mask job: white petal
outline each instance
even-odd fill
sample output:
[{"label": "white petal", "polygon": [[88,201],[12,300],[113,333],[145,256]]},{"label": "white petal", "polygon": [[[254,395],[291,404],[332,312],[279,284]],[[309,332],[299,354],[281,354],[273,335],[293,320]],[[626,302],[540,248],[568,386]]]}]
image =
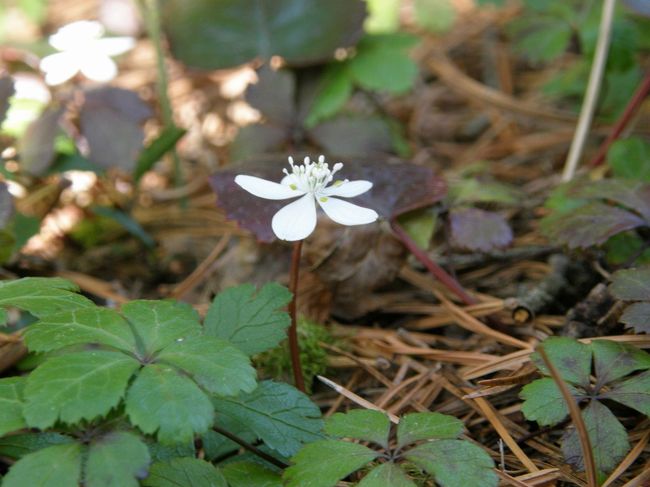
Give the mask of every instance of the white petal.
[{"label": "white petal", "polygon": [[100,82],[104,82],[112,80],[117,74],[117,66],[109,57],[101,55],[95,55],[97,56],[83,58],[80,70],[87,78]]},{"label": "white petal", "polygon": [[66,52],[61,52],[50,55],[43,58],[40,63],[40,68],[46,75],[45,81],[49,85],[58,85],[72,78],[79,70],[79,65],[74,55]]},{"label": "white petal", "polygon": [[291,203],[284,207],[275,214],[272,220],[272,228],[277,237],[282,240],[293,241],[302,240],[308,237],[315,229],[317,220],[316,209],[314,201],[314,197],[310,194],[306,194],[301,198]]},{"label": "white petal", "polygon": [[377,220],[378,215],[374,210],[358,206],[348,202],[334,198],[328,197],[319,197],[318,202],[321,207],[332,220],[340,224],[347,225],[359,225],[371,223]]},{"label": "white petal", "polygon": [[373,185],[371,181],[359,180],[357,181],[352,181],[344,182],[339,185],[331,185],[320,192],[323,194],[329,196],[354,197],[364,193],[371,189]]},{"label": "white petal", "polygon": [[100,39],[95,42],[97,50],[103,54],[109,56],[114,56],[122,54],[133,48],[135,44],[134,39],[130,37],[114,37],[110,38]]},{"label": "white petal", "polygon": [[283,178],[280,183],[280,184],[288,186],[291,184],[293,184],[297,185],[298,183],[298,179],[295,174],[291,173],[283,177]]},{"label": "white petal", "polygon": [[58,50],[63,51],[75,49],[82,43],[88,42],[101,37],[104,32],[104,28],[99,22],[83,20],[70,23],[62,27],[48,39],[49,43]]},{"label": "white petal", "polygon": [[281,200],[303,195],[305,192],[297,189],[295,190],[285,185],[265,180],[257,177],[245,175],[237,175],[234,182],[247,191],[258,197],[274,200]]}]

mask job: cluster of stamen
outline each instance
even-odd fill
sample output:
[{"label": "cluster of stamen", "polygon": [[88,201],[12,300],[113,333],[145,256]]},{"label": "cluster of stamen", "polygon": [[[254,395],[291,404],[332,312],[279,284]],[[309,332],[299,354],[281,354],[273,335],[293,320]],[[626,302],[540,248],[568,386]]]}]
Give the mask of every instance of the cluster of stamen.
[{"label": "cluster of stamen", "polygon": [[[324,156],[320,155],[317,162],[312,162],[309,157],[305,157],[302,165],[296,165],[292,157],[289,157],[289,163],[291,167],[291,173],[286,169],[283,170],[286,175],[291,175],[295,176],[297,180],[297,184],[290,184],[291,189],[298,189],[315,194],[326,187],[333,179],[334,174],[340,170],[344,165],[340,162],[335,164],[331,170],[325,160]],[[338,186],[344,181],[336,181],[334,184]]]}]

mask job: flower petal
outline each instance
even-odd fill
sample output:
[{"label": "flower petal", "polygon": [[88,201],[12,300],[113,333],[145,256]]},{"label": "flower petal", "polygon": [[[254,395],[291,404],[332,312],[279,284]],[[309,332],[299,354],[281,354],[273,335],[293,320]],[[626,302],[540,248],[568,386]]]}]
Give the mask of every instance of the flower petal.
[{"label": "flower petal", "polygon": [[340,224],[347,225],[359,225],[371,223],[377,220],[378,214],[374,210],[358,206],[348,202],[334,198],[328,197],[319,197],[318,202],[321,207],[332,220]]},{"label": "flower petal", "polygon": [[49,85],[58,85],[72,78],[79,70],[79,66],[75,56],[67,52],[62,52],[45,56],[40,63],[40,68],[46,75],[45,81]]},{"label": "flower petal", "polygon": [[363,180],[358,180],[356,181],[348,181],[338,185],[332,185],[321,191],[321,194],[329,196],[354,197],[366,192],[372,188],[373,184],[372,182]]},{"label": "flower petal", "polygon": [[130,37],[112,37],[110,38],[98,39],[95,43],[98,51],[107,56],[116,56],[125,53],[134,47],[135,43],[134,39]]},{"label": "flower petal", "polygon": [[293,241],[302,240],[308,237],[315,229],[317,220],[316,210],[314,198],[311,194],[307,194],[284,207],[275,214],[272,220],[272,228],[277,237],[282,240]]},{"label": "flower petal", "polygon": [[117,74],[117,66],[109,57],[101,55],[96,55],[92,57],[86,57],[84,58],[80,67],[80,71],[88,78],[100,82],[104,82],[112,80]]},{"label": "flower petal", "polygon": [[303,195],[305,192],[297,189],[293,189],[286,185],[281,184],[265,180],[257,177],[245,175],[239,175],[235,177],[235,183],[237,184],[245,190],[254,195],[262,198],[274,200],[281,200]]}]

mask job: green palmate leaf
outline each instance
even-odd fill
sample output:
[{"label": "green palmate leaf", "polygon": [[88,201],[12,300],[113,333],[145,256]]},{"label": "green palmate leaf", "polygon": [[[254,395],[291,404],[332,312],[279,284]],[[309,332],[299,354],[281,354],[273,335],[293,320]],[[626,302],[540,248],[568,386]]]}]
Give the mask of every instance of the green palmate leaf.
[{"label": "green palmate leaf", "polygon": [[307,396],[288,384],[266,381],[261,383],[252,393],[240,395],[236,398],[227,398],[219,397],[214,401],[217,412],[245,425],[270,447],[286,457],[292,455],[305,443],[322,438],[320,432],[323,426],[320,410]]},{"label": "green palmate leaf", "polygon": [[73,438],[57,433],[27,433],[23,434],[16,434],[7,436],[0,438],[0,455],[13,459],[18,459],[26,455],[48,447],[56,445],[73,443],[75,441]]},{"label": "green palmate leaf", "polygon": [[27,455],[22,458],[11,467],[8,474],[4,478],[2,483],[3,487],[78,487],[81,473],[82,445],[78,443],[52,446]]},{"label": "green palmate leaf", "polygon": [[650,333],[650,302],[643,302],[641,303],[635,303],[627,307],[621,316],[620,321],[629,327],[633,329],[638,333]]},{"label": "green palmate leaf", "polygon": [[[588,386],[591,369],[591,349],[589,345],[583,344],[573,339],[565,337],[551,337],[543,342],[544,349],[548,357],[558,370],[563,380],[577,385]],[[550,375],[550,374],[539,354],[533,352],[531,359],[538,368],[545,374]]]},{"label": "green palmate leaf", "polygon": [[147,446],[139,437],[132,433],[118,431],[110,433],[92,442],[89,449],[85,467],[85,487],[139,487],[138,480],[146,476],[150,458]]},{"label": "green palmate leaf", "polygon": [[9,377],[0,379],[0,436],[26,427],[25,421],[23,417],[23,401],[22,394],[24,386],[24,377]]},{"label": "green palmate leaf", "polygon": [[624,381],[615,386],[609,391],[602,396],[611,399],[637,410],[650,417],[650,372],[647,371]]},{"label": "green palmate leaf", "polygon": [[630,345],[608,340],[594,340],[591,345],[594,354],[595,370],[596,376],[600,384],[605,384],[625,376],[636,370],[650,369],[650,354]]},{"label": "green palmate leaf", "polygon": [[418,72],[418,68],[415,62],[408,56],[408,49],[417,42],[417,38],[404,34],[385,34],[365,37],[359,44],[357,54],[349,63],[350,73],[356,82],[363,88],[371,90],[385,91],[397,94],[403,93],[412,87]]},{"label": "green palmate leaf", "polygon": [[79,308],[93,307],[94,305],[90,300],[76,293],[79,289],[76,285],[64,279],[58,278],[24,278],[17,280],[0,282],[0,306],[12,306],[25,310],[38,317],[51,313]]},{"label": "green palmate leaf", "polygon": [[142,481],[142,485],[148,487],[227,487],[228,485],[225,479],[219,470],[209,463],[195,458],[176,458],[165,462],[159,462],[152,465],[148,477]]},{"label": "green palmate leaf", "polygon": [[352,410],[346,413],[337,413],[326,420],[325,431],[328,435],[340,438],[350,438],[373,442],[387,449],[388,445],[390,426],[390,420],[384,413],[372,410],[360,410]]},{"label": "green palmate leaf", "polygon": [[498,484],[498,478],[493,470],[494,463],[489,455],[479,447],[463,440],[447,439],[428,442],[414,448],[406,453],[405,458],[434,476],[437,483],[445,487],[494,487]]},{"label": "green palmate leaf", "polygon": [[400,421],[397,432],[398,442],[398,448],[418,441],[432,439],[450,439],[457,438],[462,432],[464,427],[462,422],[455,417],[438,413],[429,412],[427,413],[413,413],[405,415]]},{"label": "green palmate leaf", "polygon": [[650,182],[650,145],[643,139],[639,137],[631,137],[627,139],[615,141],[610,147],[607,154],[607,162],[612,169],[614,176],[618,178],[627,178],[642,181]]},{"label": "green palmate leaf", "polygon": [[72,345],[85,344],[99,344],[129,352],[134,352],[137,348],[135,338],[129,324],[116,311],[106,308],[93,307],[49,314],[28,328],[25,333],[25,341],[31,352],[47,352]]},{"label": "green palmate leaf", "polygon": [[650,266],[641,268],[621,270],[613,274],[610,289],[613,295],[617,298],[623,300],[636,300],[641,301],[650,300]]},{"label": "green palmate leaf", "polygon": [[129,379],[140,366],[139,362],[119,352],[97,350],[72,353],[48,359],[28,376],[24,392],[25,400],[24,416],[29,426],[43,429],[52,426],[59,420],[65,423],[73,424],[83,419],[91,420],[105,415],[118,404],[124,395]]},{"label": "green palmate leaf", "polygon": [[197,313],[189,306],[185,304],[165,301],[156,301],[136,300],[122,305],[121,312],[129,322],[140,340],[143,354],[151,355],[181,338],[185,339],[200,333],[201,327]]},{"label": "green palmate leaf", "polygon": [[330,65],[324,73],[317,89],[316,95],[313,101],[308,115],[305,121],[305,125],[309,128],[314,127],[317,123],[334,115],[340,111],[345,105],[352,93],[353,89],[353,83],[352,78],[346,63],[336,63]]},{"label": "green palmate leaf", "polygon": [[248,284],[228,289],[218,294],[209,309],[204,322],[205,333],[228,341],[247,354],[251,355],[265,351],[274,347],[286,337],[286,329],[290,323],[290,319],[287,313],[280,310],[291,300],[291,293],[284,287],[275,283],[269,283],[256,292],[255,287]]},{"label": "green palmate leaf", "polygon": [[408,477],[400,467],[391,462],[387,462],[372,469],[362,480],[356,487],[417,487],[415,483]]},{"label": "green palmate leaf", "polygon": [[[560,391],[555,382],[552,378],[543,378],[532,382],[526,385],[522,390],[520,397],[524,400],[521,409],[527,420],[536,421],[543,426],[556,424],[563,420],[569,413],[567,406]],[[572,386],[568,385],[570,392],[575,396],[579,391]]]},{"label": "green palmate leaf", "polygon": [[[624,428],[609,409],[597,401],[592,401],[582,412],[583,419],[587,429],[593,452],[597,471],[608,472],[615,468],[628,451],[629,447],[628,437]],[[580,471],[584,470],[584,463],[579,438],[574,427],[566,432],[562,442],[562,450],[566,461]]]},{"label": "green palmate leaf", "polygon": [[196,457],[196,450],[194,444],[194,439],[184,444],[168,445],[164,445],[151,440],[146,442],[147,444],[152,462],[162,462],[181,457]]},{"label": "green palmate leaf", "polygon": [[415,0],[414,5],[415,22],[420,26],[432,32],[437,33],[445,32],[452,27],[457,17],[457,13],[450,0]]},{"label": "green palmate leaf", "polygon": [[272,471],[257,463],[251,462],[233,462],[225,465],[221,468],[221,472],[228,482],[229,487],[281,487],[282,483],[280,474]]},{"label": "green palmate leaf", "polygon": [[151,364],[144,367],[129,389],[126,400],[126,411],[132,423],[148,434],[152,434],[157,431],[157,439],[164,444],[185,443],[191,441],[195,433],[203,433],[209,428],[213,421],[214,413],[210,400],[200,388],[190,379],[171,367],[155,364]]},{"label": "green palmate leaf", "polygon": [[332,487],[341,479],[362,467],[377,457],[379,453],[360,444],[334,440],[321,440],[309,444],[302,448],[292,459],[294,464],[285,470],[283,476],[286,487]]},{"label": "green palmate leaf", "polygon": [[235,395],[241,391],[249,392],[256,388],[256,371],[250,364],[248,357],[226,341],[210,336],[192,336],[185,339],[180,338],[163,349],[156,358],[158,362],[170,364],[181,369],[193,377],[195,381],[205,388],[209,392],[222,395]]}]

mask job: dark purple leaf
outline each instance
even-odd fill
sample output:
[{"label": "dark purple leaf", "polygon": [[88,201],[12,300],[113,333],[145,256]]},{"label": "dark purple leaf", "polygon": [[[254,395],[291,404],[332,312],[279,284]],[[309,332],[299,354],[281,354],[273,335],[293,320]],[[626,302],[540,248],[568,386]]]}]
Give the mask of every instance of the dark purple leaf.
[{"label": "dark purple leaf", "polygon": [[13,197],[9,192],[6,183],[0,181],[0,229],[5,228],[14,214],[14,208]]},{"label": "dark purple leaf", "polygon": [[2,124],[9,106],[9,99],[15,92],[12,78],[8,76],[0,77],[0,124]]},{"label": "dark purple leaf", "polygon": [[245,97],[248,103],[262,113],[269,122],[273,122],[284,125],[289,125],[293,122],[294,112],[295,76],[290,71],[284,70],[273,70],[266,63],[257,72],[258,78],[258,82],[252,85],[247,89]]},{"label": "dark purple leaf", "polygon": [[552,241],[566,245],[571,248],[584,248],[602,244],[615,234],[641,226],[648,225],[645,221],[635,214],[620,208],[602,203],[593,202],[566,213],[553,215],[542,220],[542,228]]},{"label": "dark purple leaf", "polygon": [[623,179],[608,179],[600,181],[585,183],[578,188],[576,195],[580,197],[605,199],[613,201],[639,213],[650,223],[650,184],[635,180]]},{"label": "dark purple leaf", "polygon": [[134,92],[117,88],[107,87],[87,92],[85,100],[80,113],[80,124],[81,132],[89,144],[90,152],[88,157],[90,161],[104,168],[117,167],[129,172],[133,171],[140,153],[143,147],[144,133],[141,125],[145,119],[152,115],[151,109]]},{"label": "dark purple leaf", "polygon": [[633,301],[639,301],[650,300],[650,267],[641,267],[643,268],[620,270],[613,274],[610,289],[611,293],[618,299]]},{"label": "dark purple leaf", "polygon": [[508,245],[512,242],[513,236],[512,230],[503,216],[499,214],[475,208],[460,208],[450,210],[451,239],[454,246],[474,251],[488,252]]},{"label": "dark purple leaf", "polygon": [[[445,196],[447,190],[446,183],[429,168],[410,164],[381,162],[374,160],[343,159],[345,166],[337,176],[351,180],[368,180],[374,183],[370,191],[350,200],[357,204],[373,209],[386,219],[393,219],[404,213],[434,204]],[[288,167],[285,158],[266,158],[235,165],[222,169],[209,179],[218,199],[218,206],[224,209],[228,218],[237,221],[241,227],[253,232],[260,241],[267,242],[276,240],[271,228],[271,219],[274,213],[287,204],[289,200],[279,201],[266,200],[253,196],[234,183],[235,176],[239,174],[247,174],[278,182],[283,178],[282,169]],[[330,164],[336,161],[330,159]]]},{"label": "dark purple leaf", "polygon": [[359,156],[386,153],[390,153],[393,149],[391,129],[383,119],[376,117],[346,116],[340,116],[317,125],[309,132],[310,138],[327,152],[341,156]]},{"label": "dark purple leaf", "polygon": [[55,152],[54,147],[55,136],[60,132],[59,121],[64,111],[63,108],[48,107],[37,119],[30,123],[18,144],[18,151],[20,158],[20,164],[24,171],[37,176],[43,175],[53,162]]},{"label": "dark purple leaf", "polygon": [[643,302],[641,303],[634,303],[627,307],[620,318],[619,320],[637,333],[650,333],[650,302]]},{"label": "dark purple leaf", "polygon": [[254,124],[240,128],[235,139],[230,147],[230,155],[232,160],[237,161],[243,161],[259,155],[277,152],[287,144],[289,137],[288,131],[285,127],[267,124]]},{"label": "dark purple leaf", "polygon": [[354,45],[363,33],[362,25],[366,12],[365,2],[358,0],[267,0],[194,0],[190,2],[183,0],[166,0],[163,10],[163,23],[174,57],[192,67],[203,69],[221,69],[237,66],[259,58],[266,60],[275,55],[281,56],[291,65],[304,65],[321,63],[332,58],[336,49]]}]

